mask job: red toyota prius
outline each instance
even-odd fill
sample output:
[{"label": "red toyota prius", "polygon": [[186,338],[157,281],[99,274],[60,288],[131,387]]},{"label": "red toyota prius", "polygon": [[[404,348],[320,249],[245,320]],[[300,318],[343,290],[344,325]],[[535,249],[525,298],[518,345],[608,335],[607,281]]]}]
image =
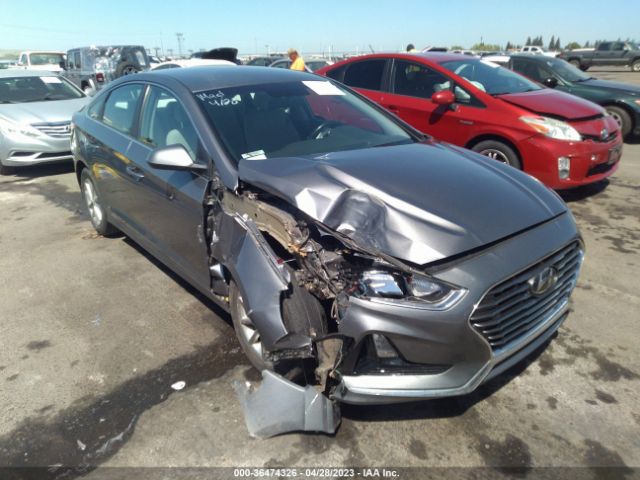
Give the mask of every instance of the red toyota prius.
[{"label": "red toyota prius", "polygon": [[610,175],[617,169],[622,151],[622,137],[618,124],[603,108],[589,101],[552,89],[544,88],[520,75],[490,62],[463,55],[429,53],[425,54],[376,54],[357,57],[323,68],[317,72],[350,86],[394,113],[417,129],[443,141],[468,148],[523,170],[554,189],[566,189],[598,181]]}]

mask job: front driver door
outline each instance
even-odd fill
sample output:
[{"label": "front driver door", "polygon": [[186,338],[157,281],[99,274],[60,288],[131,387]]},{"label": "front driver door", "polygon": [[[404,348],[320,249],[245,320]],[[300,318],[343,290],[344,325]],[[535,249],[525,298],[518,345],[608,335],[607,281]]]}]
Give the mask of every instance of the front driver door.
[{"label": "front driver door", "polygon": [[135,204],[134,220],[143,233],[145,245],[157,256],[193,283],[208,289],[209,279],[207,246],[204,235],[204,199],[209,183],[208,175],[199,172],[180,170],[160,170],[149,165],[150,156],[156,149],[177,144],[182,145],[196,163],[207,163],[206,156],[202,151],[198,134],[186,110],[176,96],[167,90],[153,85],[148,88],[141,112],[137,138],[133,141],[129,151],[129,155],[139,175],[132,200]]}]

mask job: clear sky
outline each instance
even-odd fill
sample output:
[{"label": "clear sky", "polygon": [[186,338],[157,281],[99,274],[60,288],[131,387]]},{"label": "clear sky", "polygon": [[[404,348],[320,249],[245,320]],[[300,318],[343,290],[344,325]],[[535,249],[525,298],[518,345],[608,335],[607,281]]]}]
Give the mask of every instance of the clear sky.
[{"label": "clear sky", "polygon": [[563,45],[571,41],[583,42],[596,39],[639,38],[640,0],[619,0],[613,3],[594,0],[349,0],[286,1],[282,0],[209,0],[164,1],[160,0],[92,0],[85,2],[66,0],[0,0],[0,49],[48,49],[65,50],[73,47],[103,44],[141,44],[148,48],[161,47],[178,52],[177,31],[184,35],[183,52],[225,46],[235,46],[243,53],[271,51],[283,51],[292,46],[303,52],[368,50],[370,45],[376,50],[397,50],[412,42],[419,48],[429,45],[448,46],[457,44],[468,48],[483,39],[485,43],[524,43],[527,37],[543,36],[546,45],[552,35],[560,36]]}]

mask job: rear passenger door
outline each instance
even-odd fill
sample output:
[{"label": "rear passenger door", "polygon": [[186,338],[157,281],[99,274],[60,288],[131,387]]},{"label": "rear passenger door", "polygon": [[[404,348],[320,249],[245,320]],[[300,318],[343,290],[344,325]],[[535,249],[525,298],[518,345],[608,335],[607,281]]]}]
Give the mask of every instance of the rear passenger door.
[{"label": "rear passenger door", "polygon": [[342,78],[338,78],[330,73],[328,76],[334,78],[361,93],[377,103],[384,105],[385,91],[387,83],[385,80],[387,69],[388,60],[383,58],[377,58],[373,59],[365,60],[350,63],[335,73]]},{"label": "rear passenger door", "polygon": [[173,145],[182,145],[195,163],[208,164],[208,159],[201,147],[198,133],[186,110],[175,94],[161,87],[150,85],[147,90],[139,118],[139,126],[136,137],[132,142],[129,152],[132,174],[129,181],[128,212],[141,237],[141,242],[155,255],[191,282],[205,288],[209,287],[208,259],[204,231],[203,203],[209,181],[208,176],[200,172],[181,170],[163,170],[151,167],[148,162],[154,150]]}]

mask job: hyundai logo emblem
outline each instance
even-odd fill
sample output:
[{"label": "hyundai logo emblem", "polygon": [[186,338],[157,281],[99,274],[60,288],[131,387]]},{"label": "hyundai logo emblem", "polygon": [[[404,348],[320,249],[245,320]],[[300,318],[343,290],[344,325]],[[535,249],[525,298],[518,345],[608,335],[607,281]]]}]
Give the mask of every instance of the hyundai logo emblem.
[{"label": "hyundai logo emblem", "polygon": [[540,296],[551,290],[556,285],[558,278],[558,273],[556,269],[552,267],[547,267],[528,280],[529,289],[530,293],[536,296]]},{"label": "hyundai logo emblem", "polygon": [[606,139],[609,135],[609,133],[607,129],[605,128],[603,128],[600,133],[600,136],[602,140]]}]

